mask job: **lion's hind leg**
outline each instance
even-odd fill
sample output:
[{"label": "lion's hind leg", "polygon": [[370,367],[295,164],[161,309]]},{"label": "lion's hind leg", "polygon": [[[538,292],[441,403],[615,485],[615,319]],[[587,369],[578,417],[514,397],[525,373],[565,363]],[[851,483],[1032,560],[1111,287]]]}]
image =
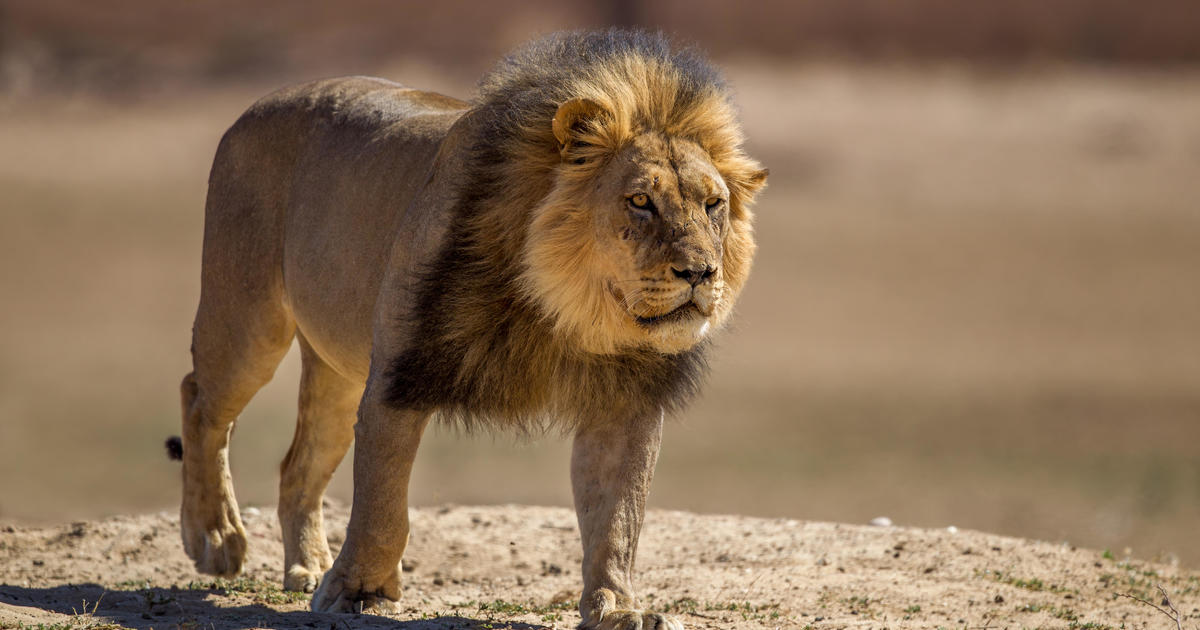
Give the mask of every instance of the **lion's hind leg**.
[{"label": "lion's hind leg", "polygon": [[322,497],[333,473],[354,439],[355,412],[362,393],[362,387],[338,373],[320,358],[300,334],[302,369],[297,425],[292,444],[282,463],[278,513],[283,535],[285,562],[284,589],[294,591],[313,592],[323,574],[333,564],[323,525]]},{"label": "lion's hind leg", "polygon": [[[253,395],[270,379],[288,347],[293,329],[278,332],[275,347],[245,349],[235,361],[230,351],[239,344],[233,343],[218,351],[212,349],[219,344],[198,343],[200,335],[193,342],[194,370],[185,377],[181,385],[183,413],[183,496],[181,512],[181,532],[186,552],[193,560],[198,571],[215,575],[230,576],[240,572],[246,549],[246,536],[240,517],[229,468],[229,440],[237,417]],[[200,349],[209,345],[208,351]]]},{"label": "lion's hind leg", "polygon": [[294,338],[295,324],[279,298],[268,293],[250,296],[240,291],[205,285],[193,332],[193,371],[184,378],[181,386],[183,413],[182,441],[183,451],[183,492],[180,525],[184,546],[199,572],[227,576],[240,573],[246,549],[246,537],[240,517],[229,468],[229,441],[236,419],[255,393],[270,380]]}]

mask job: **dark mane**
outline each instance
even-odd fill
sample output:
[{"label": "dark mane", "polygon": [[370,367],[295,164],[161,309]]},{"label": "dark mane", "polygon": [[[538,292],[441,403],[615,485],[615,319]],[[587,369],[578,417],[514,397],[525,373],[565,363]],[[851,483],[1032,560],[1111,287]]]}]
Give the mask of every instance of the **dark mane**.
[{"label": "dark mane", "polygon": [[482,80],[469,117],[474,139],[466,156],[468,173],[440,255],[425,271],[416,293],[410,346],[389,365],[386,398],[392,406],[439,410],[442,416],[469,429],[481,424],[533,431],[555,426],[567,429],[580,422],[616,413],[647,414],[677,410],[698,392],[707,367],[707,342],[677,354],[665,354],[649,348],[631,348],[612,355],[583,352],[555,331],[553,317],[523,295],[518,286],[520,259],[531,211],[550,191],[561,159],[550,122],[561,102],[580,97],[603,99],[617,115],[605,131],[620,139],[648,127],[694,138],[714,156],[738,167],[740,136],[721,74],[693,49],[673,49],[663,34],[613,29],[556,34],[523,47],[504,59]]}]

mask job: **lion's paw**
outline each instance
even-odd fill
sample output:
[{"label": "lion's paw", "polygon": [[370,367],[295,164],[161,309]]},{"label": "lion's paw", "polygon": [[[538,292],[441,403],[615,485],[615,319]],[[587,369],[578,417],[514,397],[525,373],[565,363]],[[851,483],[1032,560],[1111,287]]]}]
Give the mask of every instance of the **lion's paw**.
[{"label": "lion's paw", "polygon": [[580,626],[580,630],[684,630],[682,623],[674,617],[658,613],[635,610],[611,610],[604,613],[600,620],[596,623],[590,624],[585,623]]},{"label": "lion's paw", "polygon": [[400,585],[398,575],[393,575],[376,583],[353,576],[351,572],[339,568],[335,566],[320,579],[311,601],[311,609],[316,612],[339,612],[381,614],[394,614],[399,612]]},{"label": "lion's paw", "polygon": [[294,564],[286,570],[283,583],[284,590],[297,592],[312,593],[317,587],[321,581],[322,575],[321,571],[313,571],[299,564]]},{"label": "lion's paw", "polygon": [[227,577],[235,575],[241,571],[247,548],[246,536],[243,526],[235,511],[232,519],[227,516],[228,512],[224,511],[219,518],[205,520],[185,511],[181,519],[181,532],[186,552],[193,561],[198,572]]}]

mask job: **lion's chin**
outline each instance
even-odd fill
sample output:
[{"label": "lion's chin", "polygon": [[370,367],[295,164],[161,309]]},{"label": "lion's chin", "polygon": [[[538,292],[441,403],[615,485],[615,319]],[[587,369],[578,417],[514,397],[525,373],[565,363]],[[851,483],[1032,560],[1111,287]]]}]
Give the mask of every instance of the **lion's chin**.
[{"label": "lion's chin", "polygon": [[661,352],[672,354],[689,350],[702,341],[713,328],[710,316],[702,312],[694,302],[689,301],[664,314],[650,317],[642,316],[633,316],[639,328],[645,332],[650,346]]},{"label": "lion's chin", "polygon": [[635,319],[640,326],[647,328],[653,328],[678,323],[685,323],[692,320],[705,319],[704,315],[694,301],[689,300],[669,312],[652,316],[635,316]]}]

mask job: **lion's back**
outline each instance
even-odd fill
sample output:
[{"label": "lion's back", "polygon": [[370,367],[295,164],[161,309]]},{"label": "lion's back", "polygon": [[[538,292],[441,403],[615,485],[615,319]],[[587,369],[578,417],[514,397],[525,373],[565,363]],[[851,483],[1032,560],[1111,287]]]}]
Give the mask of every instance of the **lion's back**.
[{"label": "lion's back", "polygon": [[330,125],[363,128],[384,126],[419,116],[449,112],[460,112],[468,107],[468,103],[442,94],[414,89],[386,79],[364,76],[348,76],[313,81],[282,88],[262,98],[250,107],[239,122],[282,116],[296,116],[309,122],[319,121]]},{"label": "lion's back", "polygon": [[[306,83],[278,90],[254,103],[223,136],[213,165],[206,217],[204,257],[213,282],[236,277],[259,294],[278,294],[290,306],[306,338],[349,372],[365,370],[365,347],[369,347],[371,318],[385,263],[406,208],[422,186],[435,155],[453,123],[466,111],[467,103],[443,95],[411,89],[391,81],[366,77],[347,77]],[[260,281],[246,284],[246,267],[261,268]]]},{"label": "lion's back", "polygon": [[[223,160],[237,161],[241,158],[253,158],[257,165],[269,153],[283,159],[285,166],[296,167],[306,149],[322,151],[321,160],[333,158],[324,147],[313,144],[336,138],[346,141],[355,138],[368,141],[399,132],[406,139],[437,143],[451,124],[468,107],[467,103],[441,94],[413,89],[398,83],[376,77],[352,76],[313,81],[282,88],[260,99],[245,111],[223,136],[214,168]],[[253,164],[244,163],[240,166],[253,168]]]}]

